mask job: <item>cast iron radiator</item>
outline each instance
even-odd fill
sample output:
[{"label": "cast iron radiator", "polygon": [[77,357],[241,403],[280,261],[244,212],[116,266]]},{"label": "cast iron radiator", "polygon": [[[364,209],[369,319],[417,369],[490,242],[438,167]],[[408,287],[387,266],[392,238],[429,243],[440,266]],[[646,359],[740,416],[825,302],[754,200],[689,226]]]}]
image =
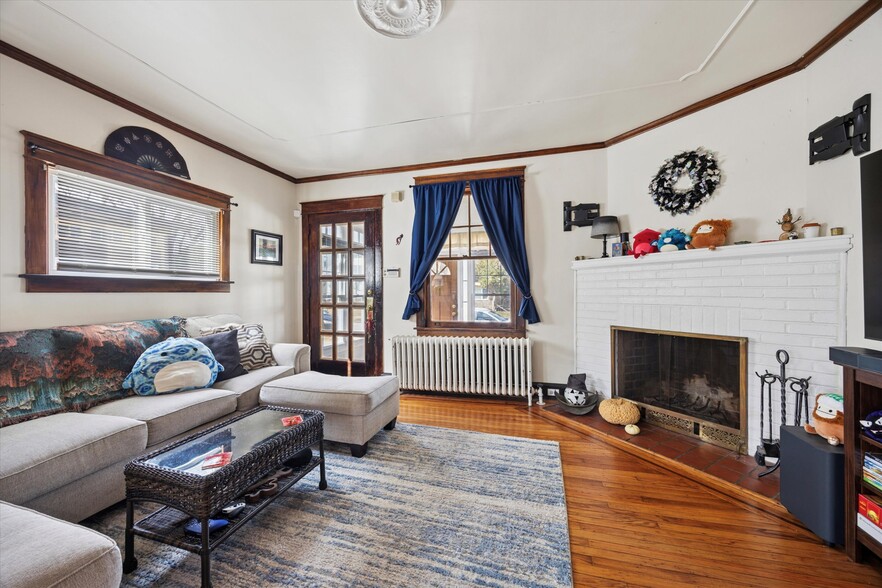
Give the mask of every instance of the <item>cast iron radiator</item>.
[{"label": "cast iron radiator", "polygon": [[393,371],[399,379],[401,389],[415,391],[516,396],[525,396],[532,405],[532,370],[531,357],[532,341],[528,338],[429,337],[409,336],[397,336],[392,338],[393,348]]}]

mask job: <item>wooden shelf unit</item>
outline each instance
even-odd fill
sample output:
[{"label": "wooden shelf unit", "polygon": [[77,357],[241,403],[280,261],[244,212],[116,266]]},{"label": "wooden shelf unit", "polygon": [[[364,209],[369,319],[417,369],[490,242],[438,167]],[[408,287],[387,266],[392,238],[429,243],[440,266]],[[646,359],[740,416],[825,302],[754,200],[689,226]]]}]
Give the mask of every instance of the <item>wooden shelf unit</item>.
[{"label": "wooden shelf unit", "polygon": [[865,451],[882,455],[882,444],[861,434],[859,421],[873,411],[882,409],[882,352],[866,349],[833,347],[830,353],[831,360],[843,367],[843,390],[845,414],[845,523],[846,553],[853,561],[861,561],[868,551],[882,558],[882,544],[857,527],[858,494],[863,493],[882,502],[882,491],[863,481],[863,464]]}]

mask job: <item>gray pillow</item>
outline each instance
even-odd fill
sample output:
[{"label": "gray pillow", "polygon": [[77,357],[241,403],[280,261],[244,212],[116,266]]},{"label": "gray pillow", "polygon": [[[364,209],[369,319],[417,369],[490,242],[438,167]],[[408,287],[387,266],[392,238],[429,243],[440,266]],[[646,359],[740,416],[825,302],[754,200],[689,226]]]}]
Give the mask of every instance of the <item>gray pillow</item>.
[{"label": "gray pillow", "polygon": [[197,338],[197,339],[208,347],[214,355],[216,360],[224,367],[223,371],[219,372],[216,381],[223,381],[248,373],[242,364],[238,341],[238,330],[232,330]]}]

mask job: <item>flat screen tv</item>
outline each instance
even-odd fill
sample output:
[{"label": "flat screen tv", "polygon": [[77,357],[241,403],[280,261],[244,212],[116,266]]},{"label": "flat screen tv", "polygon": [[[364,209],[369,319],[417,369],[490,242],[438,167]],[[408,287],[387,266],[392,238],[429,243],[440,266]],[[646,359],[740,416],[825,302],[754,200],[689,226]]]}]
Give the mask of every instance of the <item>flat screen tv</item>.
[{"label": "flat screen tv", "polygon": [[865,338],[882,341],[882,150],[878,150],[861,158],[860,163],[861,170],[862,232],[863,250]]}]

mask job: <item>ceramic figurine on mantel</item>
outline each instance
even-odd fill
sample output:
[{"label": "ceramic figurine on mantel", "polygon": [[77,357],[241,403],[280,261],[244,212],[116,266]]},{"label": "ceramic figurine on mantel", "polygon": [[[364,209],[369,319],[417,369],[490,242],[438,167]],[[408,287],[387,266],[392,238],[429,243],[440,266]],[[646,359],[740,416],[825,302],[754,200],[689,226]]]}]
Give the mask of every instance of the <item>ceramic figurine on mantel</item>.
[{"label": "ceramic figurine on mantel", "polygon": [[778,240],[793,240],[799,237],[795,223],[800,221],[803,218],[800,216],[794,221],[792,213],[789,207],[780,220],[776,221],[780,226],[783,232],[779,235]]}]

